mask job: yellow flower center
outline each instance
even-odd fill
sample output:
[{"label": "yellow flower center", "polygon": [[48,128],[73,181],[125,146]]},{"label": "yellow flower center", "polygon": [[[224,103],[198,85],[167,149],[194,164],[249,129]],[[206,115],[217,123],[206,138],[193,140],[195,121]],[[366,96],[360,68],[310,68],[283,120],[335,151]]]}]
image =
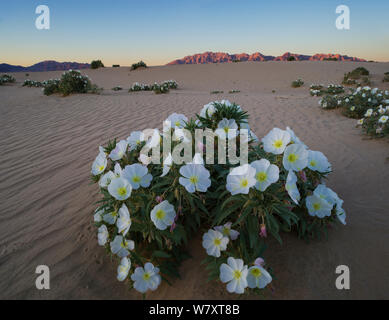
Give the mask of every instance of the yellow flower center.
[{"label": "yellow flower center", "polygon": [[264,172],[261,172],[257,173],[256,177],[259,182],[263,182],[267,180],[267,174]]},{"label": "yellow flower center", "polygon": [[196,184],[198,181],[199,180],[197,176],[191,176],[190,179],[189,179],[192,184]]},{"label": "yellow flower center", "polygon": [[118,214],[118,212],[115,211],[110,214],[114,217],[116,217]]},{"label": "yellow flower center", "polygon": [[299,157],[295,154],[292,153],[288,155],[288,161],[292,163],[296,162],[298,158]]},{"label": "yellow flower center", "polygon": [[226,125],[224,128],[225,133],[228,133],[229,129],[228,125],[227,127]]},{"label": "yellow flower center", "polygon": [[321,208],[321,204],[319,203],[314,203],[313,206],[314,210],[316,211],[320,209]]},{"label": "yellow flower center", "polygon": [[100,172],[104,170],[104,165],[102,165],[98,167],[98,171]]},{"label": "yellow flower center", "polygon": [[127,189],[124,187],[119,187],[117,191],[118,195],[123,196],[125,196],[127,192]]},{"label": "yellow flower center", "polygon": [[316,161],[312,160],[310,163],[311,166],[314,167],[317,165]]},{"label": "yellow flower center", "polygon": [[142,179],[138,176],[134,176],[132,179],[134,183],[139,183],[141,180]]},{"label": "yellow flower center", "polygon": [[223,230],[223,234],[228,236],[230,233],[230,229],[226,227],[224,227]]},{"label": "yellow flower center", "polygon": [[216,246],[220,246],[221,242],[221,240],[217,238],[215,239],[214,240],[214,245]]},{"label": "yellow flower center", "polygon": [[248,185],[248,180],[245,178],[241,180],[240,185],[242,187],[247,187]]},{"label": "yellow flower center", "polygon": [[256,277],[256,278],[261,276],[262,274],[260,269],[258,268],[254,268],[251,270],[251,274],[255,277]]},{"label": "yellow flower center", "polygon": [[281,148],[283,144],[283,142],[280,138],[279,140],[274,141],[273,146],[276,148]]},{"label": "yellow flower center", "polygon": [[162,219],[166,216],[166,212],[164,210],[160,209],[156,212],[156,218],[161,220]]},{"label": "yellow flower center", "polygon": [[175,126],[178,126],[176,127],[180,126],[180,122],[178,121],[176,121],[175,124]]},{"label": "yellow flower center", "polygon": [[233,273],[233,278],[237,280],[238,280],[240,279],[242,275],[241,271],[237,270],[236,269]]},{"label": "yellow flower center", "polygon": [[150,278],[150,274],[146,272],[146,273],[143,274],[143,280],[148,281]]}]

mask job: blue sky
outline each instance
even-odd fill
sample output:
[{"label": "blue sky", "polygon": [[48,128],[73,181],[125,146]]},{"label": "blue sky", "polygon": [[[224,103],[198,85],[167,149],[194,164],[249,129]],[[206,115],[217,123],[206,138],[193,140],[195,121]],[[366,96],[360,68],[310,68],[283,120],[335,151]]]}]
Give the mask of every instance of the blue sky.
[{"label": "blue sky", "polygon": [[[280,55],[287,51],[306,54],[323,53],[340,53],[380,61],[389,61],[389,0],[334,0],[312,1],[300,0],[290,1],[234,0],[149,0],[145,1],[121,0],[108,1],[90,0],[53,0],[39,1],[15,0],[13,1],[0,1],[0,63],[28,65],[44,60],[89,62],[93,59],[100,58],[107,65],[115,64],[128,65],[141,59],[152,65],[160,65],[184,56],[207,51],[220,51],[232,53],[248,53],[259,52],[269,55]],[[35,25],[35,8],[41,4],[49,6],[51,13],[51,30],[36,30]],[[336,7],[342,4],[348,5],[351,12],[351,29],[340,31],[335,28]]]}]

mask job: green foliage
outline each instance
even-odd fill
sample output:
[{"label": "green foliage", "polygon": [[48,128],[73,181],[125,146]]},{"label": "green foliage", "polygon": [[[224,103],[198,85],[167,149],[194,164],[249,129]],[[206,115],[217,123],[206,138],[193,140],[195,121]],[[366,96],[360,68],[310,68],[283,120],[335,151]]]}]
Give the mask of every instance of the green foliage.
[{"label": "green foliage", "polygon": [[104,67],[104,65],[101,60],[93,60],[91,63],[91,69],[105,68]]},{"label": "green foliage", "polygon": [[304,83],[305,82],[300,79],[296,79],[298,80],[294,80],[291,85],[293,88],[297,88],[302,86]]},{"label": "green foliage", "polygon": [[17,80],[14,77],[8,74],[4,74],[0,76],[0,85],[3,85],[9,83],[13,83]]},{"label": "green foliage", "polygon": [[141,61],[140,62],[132,64],[131,69],[131,70],[135,70],[139,68],[147,68],[147,66],[145,62]]},{"label": "green foliage", "polygon": [[287,61],[296,61],[296,58],[293,56],[291,56],[287,58]]}]

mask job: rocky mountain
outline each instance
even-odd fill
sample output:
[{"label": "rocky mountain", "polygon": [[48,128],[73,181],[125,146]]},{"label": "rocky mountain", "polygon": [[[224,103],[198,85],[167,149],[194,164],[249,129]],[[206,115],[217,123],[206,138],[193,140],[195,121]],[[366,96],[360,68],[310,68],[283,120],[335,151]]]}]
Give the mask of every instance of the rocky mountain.
[{"label": "rocky mountain", "polygon": [[287,61],[292,57],[297,61],[321,61],[332,58],[335,58],[339,61],[355,61],[362,62],[367,60],[354,57],[350,57],[345,55],[335,54],[316,54],[312,56],[309,55],[295,54],[287,52],[281,56],[266,56],[258,52],[254,53],[250,55],[245,53],[237,54],[230,54],[222,52],[204,52],[206,53],[196,54],[172,61],[167,65],[188,64],[195,64],[218,63],[226,63],[240,61]]},{"label": "rocky mountain", "polygon": [[90,68],[90,64],[85,63],[69,62],[59,62],[49,60],[51,61],[43,61],[28,67],[10,65],[4,63],[0,65],[0,72],[34,72],[55,71],[62,71],[72,69],[77,70]]}]

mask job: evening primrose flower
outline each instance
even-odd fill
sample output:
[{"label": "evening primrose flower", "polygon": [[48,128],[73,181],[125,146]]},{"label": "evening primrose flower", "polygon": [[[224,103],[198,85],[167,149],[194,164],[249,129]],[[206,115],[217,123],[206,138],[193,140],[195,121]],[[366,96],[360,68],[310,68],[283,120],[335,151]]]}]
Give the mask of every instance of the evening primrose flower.
[{"label": "evening primrose flower", "polygon": [[102,221],[102,217],[105,211],[104,209],[98,210],[97,208],[95,211],[94,218],[94,222],[96,222],[97,223]]},{"label": "evening primrose flower", "polygon": [[362,125],[364,122],[364,118],[363,118],[357,121],[358,126],[359,125]]},{"label": "evening primrose flower", "polygon": [[202,192],[206,192],[208,188],[209,188],[211,184],[210,175],[209,171],[202,165],[198,164],[188,164],[181,167],[179,171],[183,177],[179,177],[179,183],[190,193],[197,191]]},{"label": "evening primrose flower", "polygon": [[253,289],[254,288],[258,288],[262,289],[266,287],[272,280],[272,278],[270,274],[261,266],[256,265],[249,268],[248,271],[247,279],[248,287]]},{"label": "evening primrose flower", "polygon": [[339,199],[338,195],[331,189],[325,186],[327,185],[323,184],[319,184],[315,189],[313,193],[317,196],[325,200],[332,205],[332,206],[336,204]]},{"label": "evening primrose flower", "polygon": [[248,285],[247,280],[248,271],[247,266],[245,266],[242,259],[235,259],[232,257],[227,258],[227,264],[223,263],[220,267],[220,279],[223,283],[227,283],[227,291],[231,293],[235,293],[240,294],[244,293],[245,287],[246,289]]},{"label": "evening primrose flower", "polygon": [[118,281],[122,282],[123,281],[127,278],[129,271],[131,267],[131,260],[125,257],[124,258],[123,257],[119,266],[118,265],[117,273],[117,277]]},{"label": "evening primrose flower", "polygon": [[117,143],[115,147],[111,152],[109,156],[112,160],[117,161],[121,159],[122,159],[126,152],[128,143],[124,140],[121,140],[121,141]]},{"label": "evening primrose flower", "polygon": [[372,115],[373,111],[373,109],[368,109],[365,114],[364,116],[366,117],[370,117]]},{"label": "evening primrose flower", "polygon": [[175,128],[184,128],[186,123],[187,121],[188,123],[188,119],[185,115],[181,114],[174,113],[170,115],[165,122],[168,124],[170,124],[170,127],[174,129]]},{"label": "evening primrose flower", "polygon": [[247,164],[237,167],[231,170],[227,177],[226,189],[231,192],[232,195],[239,194],[248,194],[250,188],[254,186],[257,182],[255,178],[256,169]]},{"label": "evening primrose flower", "polygon": [[301,198],[301,197],[300,193],[297,187],[297,178],[296,174],[292,171],[289,171],[286,182],[285,187],[285,188],[287,191],[292,200],[298,205]]},{"label": "evening primrose flower", "polygon": [[161,282],[161,277],[159,274],[159,268],[155,267],[152,263],[149,262],[145,264],[144,268],[141,267],[137,267],[134,272],[131,276],[131,278],[134,282],[134,287],[138,292],[143,293],[147,292],[149,290],[153,291],[157,289]]},{"label": "evening primrose flower", "polygon": [[322,152],[318,151],[313,151],[309,150],[308,153],[308,168],[314,171],[317,171],[323,173],[331,171],[331,165],[328,160]]},{"label": "evening primrose flower", "polygon": [[107,188],[109,184],[110,184],[112,180],[116,178],[116,176],[111,170],[103,175],[99,181],[99,186],[102,188]]},{"label": "evening primrose flower", "polygon": [[107,160],[105,156],[105,154],[100,153],[96,158],[92,165],[92,168],[91,173],[95,176],[99,175],[105,171],[107,164]]},{"label": "evening primrose flower", "polygon": [[134,190],[138,190],[141,185],[144,189],[145,188],[149,187],[152,179],[153,179],[152,175],[148,173],[148,168],[140,164],[131,164],[133,165],[128,165],[124,167],[123,173],[123,177],[128,180]]},{"label": "evening primrose flower", "polygon": [[130,134],[131,135],[127,138],[127,142],[131,151],[136,149],[137,148],[141,145],[141,143],[145,141],[145,137],[143,132],[141,131],[135,131]]},{"label": "evening primrose flower", "polygon": [[118,216],[118,212],[115,210],[113,211],[112,211],[103,215],[103,221],[111,225],[115,224],[117,220]]},{"label": "evening primrose flower", "polygon": [[378,122],[383,124],[387,122],[389,118],[388,116],[384,115],[380,117],[378,121]]},{"label": "evening primrose flower", "polygon": [[109,236],[108,230],[106,226],[106,225],[103,224],[103,225],[99,227],[98,232],[98,243],[100,246],[104,246],[106,243]]},{"label": "evening primrose flower", "polygon": [[289,132],[282,130],[278,128],[274,128],[262,139],[263,145],[265,151],[271,153],[278,155],[283,153],[286,147],[290,142],[291,140],[291,136]]},{"label": "evening primrose flower", "polygon": [[218,226],[214,227],[215,230],[220,232],[221,233],[225,236],[229,237],[232,240],[236,240],[238,237],[240,233],[238,231],[231,229],[232,222],[228,222],[227,223],[221,226]]},{"label": "evening primrose flower", "polygon": [[289,127],[286,127],[286,131],[290,134],[291,137],[291,141],[289,141],[293,144],[300,144],[304,146],[306,148],[308,148],[296,135],[293,130]]},{"label": "evening primrose flower", "polygon": [[151,219],[158,230],[164,230],[173,224],[176,213],[173,205],[172,205],[166,200],[165,200],[154,207],[151,212]]},{"label": "evening primrose flower", "polygon": [[277,182],[279,178],[279,168],[275,165],[271,164],[267,159],[260,159],[262,160],[257,160],[251,163],[250,166],[254,167],[256,171],[255,179],[256,177],[256,182],[255,186],[257,190],[264,191],[273,183]]},{"label": "evening primrose flower", "polygon": [[173,160],[172,155],[170,152],[169,154],[165,159],[163,162],[163,171],[161,177],[163,177],[167,175],[168,174],[173,163]]},{"label": "evening primrose flower", "polygon": [[225,251],[227,249],[227,245],[229,241],[229,238],[218,231],[210,229],[207,233],[206,232],[203,236],[202,246],[205,248],[208,255],[216,257],[220,257],[221,253],[221,251]]},{"label": "evening primrose flower", "polygon": [[200,117],[204,118],[208,117],[212,117],[212,116],[216,111],[216,109],[213,103],[208,103],[210,104],[204,105],[204,106],[200,112]]},{"label": "evening primrose flower", "polygon": [[346,225],[346,213],[342,206],[343,206],[343,200],[342,200],[338,198],[336,202],[336,215],[339,221],[344,225]]},{"label": "evening primrose flower", "polygon": [[285,149],[285,150],[283,158],[283,165],[286,170],[299,171],[303,170],[307,165],[308,163],[308,152],[305,148],[305,147],[299,144],[293,144],[289,146]]},{"label": "evening primrose flower", "polygon": [[110,244],[111,249],[112,253],[117,254],[120,258],[126,257],[130,254],[129,250],[130,251],[134,249],[135,245],[134,241],[130,240],[126,240],[123,236],[119,235],[118,234]]},{"label": "evening primrose flower", "polygon": [[130,228],[132,222],[131,221],[129,212],[127,207],[124,203],[121,208],[119,210],[119,218],[118,218],[116,223],[118,230],[118,232],[123,234],[124,237],[128,232]]},{"label": "evening primrose flower", "polygon": [[215,133],[219,138],[223,139],[227,139],[225,138],[231,139],[235,138],[238,134],[238,126],[235,120],[233,119],[228,119],[224,118],[218,123],[218,127],[215,131]]},{"label": "evening primrose flower", "polygon": [[329,202],[322,198],[314,194],[312,195],[307,197],[306,200],[306,204],[308,211],[309,215],[314,216],[316,216],[320,218],[324,218],[326,216],[331,216],[331,211],[333,207]]},{"label": "evening primrose flower", "polygon": [[353,107],[350,107],[350,111],[355,111],[355,106],[351,106]]},{"label": "evening primrose flower", "polygon": [[132,187],[128,180],[121,177],[122,178],[116,178],[109,184],[108,189],[109,192],[111,196],[120,201],[124,201],[130,197],[132,191]]}]

